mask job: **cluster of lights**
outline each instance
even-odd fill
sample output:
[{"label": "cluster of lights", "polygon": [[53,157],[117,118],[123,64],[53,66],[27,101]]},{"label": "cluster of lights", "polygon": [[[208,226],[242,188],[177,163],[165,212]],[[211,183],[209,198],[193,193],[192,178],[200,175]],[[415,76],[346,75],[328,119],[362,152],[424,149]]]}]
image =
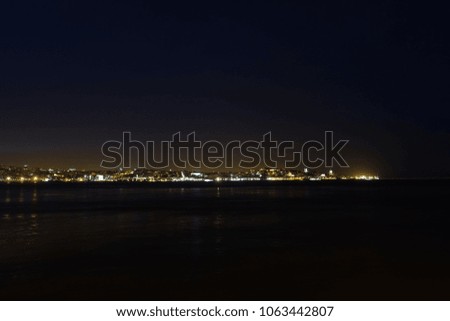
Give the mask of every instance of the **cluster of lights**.
[{"label": "cluster of lights", "polygon": [[22,168],[0,168],[0,174],[2,171],[4,176],[0,175],[0,181],[11,183],[17,182],[22,183],[59,182],[77,182],[81,183],[86,182],[194,182],[259,181],[297,181],[344,180],[378,180],[379,176],[363,174],[354,176],[337,176],[331,169],[326,173],[311,172],[306,168],[303,170],[269,169],[251,170],[247,172],[235,172],[221,173],[217,172],[213,173],[181,171],[177,172],[169,171],[163,172],[147,170],[127,170],[91,172],[83,170],[79,171],[75,169],[61,170],[55,171],[51,169],[46,170],[42,169],[37,170],[26,167]]},{"label": "cluster of lights", "polygon": [[379,176],[365,175],[357,175],[359,176],[343,177],[342,178],[342,179],[359,180],[379,180]]}]

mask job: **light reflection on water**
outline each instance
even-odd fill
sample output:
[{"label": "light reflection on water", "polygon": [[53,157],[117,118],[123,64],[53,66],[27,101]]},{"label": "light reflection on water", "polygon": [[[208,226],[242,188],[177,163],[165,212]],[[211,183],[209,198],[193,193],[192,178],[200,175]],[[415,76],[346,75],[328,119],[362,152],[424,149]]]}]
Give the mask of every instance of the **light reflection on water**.
[{"label": "light reflection on water", "polygon": [[[394,195],[403,199],[416,200],[423,196],[423,191],[419,190],[399,188],[380,195],[377,189],[364,190],[352,188],[306,187],[288,187],[223,187],[201,188],[160,188],[156,189],[140,188],[44,188],[28,187],[0,188],[1,209],[0,214],[0,257],[3,262],[15,262],[45,259],[56,255],[71,255],[95,252],[110,246],[123,246],[122,252],[127,253],[137,247],[149,252],[161,249],[189,254],[198,257],[205,255],[220,255],[232,251],[249,250],[306,242],[321,242],[324,225],[329,234],[336,222],[352,219],[349,226],[356,220],[370,220],[377,215],[385,215],[390,218],[398,214],[389,212],[389,203],[385,204],[384,211],[374,211],[374,206]],[[420,208],[411,206],[414,211]]]},{"label": "light reflection on water", "polygon": [[[280,220],[270,212],[257,212],[258,220],[254,219],[253,215],[243,215],[246,204],[257,204],[259,197],[270,198],[280,195],[279,191],[261,188],[242,189],[236,188],[186,188],[148,189],[130,188],[42,189],[34,187],[0,189],[0,199],[3,199],[0,230],[0,254],[3,260],[30,259],[55,252],[76,251],[101,247],[112,242],[141,238],[150,239],[161,237],[174,238],[176,242],[186,242],[190,244],[192,253],[200,255],[203,244],[208,243],[215,246],[217,251],[221,251],[221,246],[230,236],[224,235],[223,230],[275,224]],[[304,191],[286,191],[281,196],[301,198]]]}]

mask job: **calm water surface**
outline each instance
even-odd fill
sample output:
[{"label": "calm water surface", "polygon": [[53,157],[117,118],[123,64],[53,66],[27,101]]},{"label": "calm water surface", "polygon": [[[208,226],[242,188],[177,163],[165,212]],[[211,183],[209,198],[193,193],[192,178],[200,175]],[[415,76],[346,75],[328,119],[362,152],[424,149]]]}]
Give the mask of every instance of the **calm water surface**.
[{"label": "calm water surface", "polygon": [[0,186],[0,299],[174,299],[320,299],[450,299],[450,185],[448,181],[380,181],[257,186],[169,187],[103,185],[93,186],[66,185],[50,186]]}]

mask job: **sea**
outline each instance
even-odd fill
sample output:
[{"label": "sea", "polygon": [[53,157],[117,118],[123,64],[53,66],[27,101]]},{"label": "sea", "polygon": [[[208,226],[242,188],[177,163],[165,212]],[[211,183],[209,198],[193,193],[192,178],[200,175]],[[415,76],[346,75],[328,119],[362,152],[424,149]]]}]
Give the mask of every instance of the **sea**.
[{"label": "sea", "polygon": [[217,183],[199,184],[121,184],[117,183],[73,184],[0,185],[0,300],[450,300],[450,180],[380,180],[376,181],[331,181],[286,183],[280,182],[228,184]]}]

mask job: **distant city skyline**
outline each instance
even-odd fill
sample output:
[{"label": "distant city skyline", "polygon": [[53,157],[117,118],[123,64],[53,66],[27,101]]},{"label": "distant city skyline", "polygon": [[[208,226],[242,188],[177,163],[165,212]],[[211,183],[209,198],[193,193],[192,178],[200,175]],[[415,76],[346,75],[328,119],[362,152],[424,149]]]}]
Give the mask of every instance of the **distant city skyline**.
[{"label": "distant city skyline", "polygon": [[178,170],[133,169],[97,170],[95,171],[72,168],[64,169],[42,168],[32,168],[26,165],[22,167],[6,166],[0,166],[0,183],[50,183],[54,182],[67,183],[112,182],[212,182],[218,183],[223,182],[287,181],[310,181],[333,180],[377,180],[381,178],[377,175],[371,174],[360,174],[350,176],[337,174],[334,170],[329,169],[325,172],[322,170],[305,168],[301,170],[274,168],[247,169],[237,172],[229,169],[226,171]]}]

